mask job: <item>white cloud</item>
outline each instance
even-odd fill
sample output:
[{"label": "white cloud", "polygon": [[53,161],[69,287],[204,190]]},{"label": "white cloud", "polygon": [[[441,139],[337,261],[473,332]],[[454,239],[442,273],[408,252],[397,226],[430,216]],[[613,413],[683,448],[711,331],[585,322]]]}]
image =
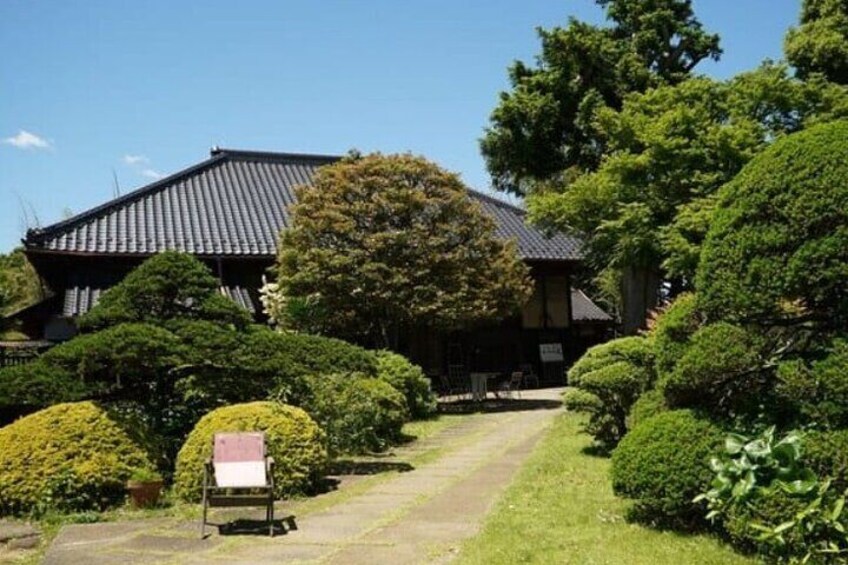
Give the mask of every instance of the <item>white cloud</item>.
[{"label": "white cloud", "polygon": [[135,155],[127,154],[123,156],[122,160],[125,164],[133,166],[134,165],[139,165],[149,163],[149,159],[143,155]]},{"label": "white cloud", "polygon": [[166,176],[153,169],[145,169],[139,172],[141,175],[152,179],[160,179]]},{"label": "white cloud", "polygon": [[17,135],[3,139],[2,142],[16,147],[22,149],[47,149],[52,147],[51,142],[35,134],[24,130],[20,130]]}]

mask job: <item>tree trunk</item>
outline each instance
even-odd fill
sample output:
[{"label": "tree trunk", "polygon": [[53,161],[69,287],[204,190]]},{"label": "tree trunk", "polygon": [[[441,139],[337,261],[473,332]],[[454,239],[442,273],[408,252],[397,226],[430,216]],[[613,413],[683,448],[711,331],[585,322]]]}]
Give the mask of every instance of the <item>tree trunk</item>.
[{"label": "tree trunk", "polygon": [[648,313],[657,307],[659,298],[660,280],[659,274],[655,268],[636,266],[624,267],[622,279],[622,330],[625,335],[632,335],[645,328]]}]

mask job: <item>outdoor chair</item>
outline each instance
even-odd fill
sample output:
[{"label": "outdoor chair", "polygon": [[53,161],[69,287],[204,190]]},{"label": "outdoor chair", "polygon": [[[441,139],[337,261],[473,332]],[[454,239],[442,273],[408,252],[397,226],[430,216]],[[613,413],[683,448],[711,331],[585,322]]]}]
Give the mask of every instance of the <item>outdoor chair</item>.
[{"label": "outdoor chair", "polygon": [[266,454],[265,435],[261,432],[246,432],[242,433],[216,433],[213,440],[213,457],[206,461],[204,468],[202,499],[203,509],[201,529],[201,538],[205,538],[205,527],[207,523],[207,511],[209,507],[265,507],[270,536],[274,536],[274,484],[273,473],[274,459]]},{"label": "outdoor chair", "polygon": [[523,364],[519,367],[523,375],[523,388],[527,389],[531,380],[534,384],[535,388],[539,388],[539,379],[534,370],[532,364]]},{"label": "outdoor chair", "polygon": [[516,371],[511,374],[509,379],[502,384],[501,391],[506,393],[506,395],[512,399],[514,394],[517,394],[518,398],[521,398],[521,389],[523,378],[523,373],[520,371]]}]

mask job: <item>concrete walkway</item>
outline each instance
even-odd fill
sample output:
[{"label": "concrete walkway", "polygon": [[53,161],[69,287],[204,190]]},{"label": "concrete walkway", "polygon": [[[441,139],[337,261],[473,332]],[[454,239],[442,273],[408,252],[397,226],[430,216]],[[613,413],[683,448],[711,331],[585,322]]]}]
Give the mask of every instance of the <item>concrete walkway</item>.
[{"label": "concrete walkway", "polygon": [[[455,556],[462,542],[477,532],[483,519],[558,411],[560,389],[524,392],[522,400],[504,404],[521,409],[480,414],[397,452],[390,463],[402,468],[402,462],[426,451],[433,454],[433,460],[375,483],[371,488],[342,499],[323,510],[282,521],[285,536],[235,535],[225,529],[205,540],[197,539],[197,523],[166,519],[69,526],[62,530],[45,557],[45,564],[167,563],[172,564],[226,563],[265,564],[289,562],[356,563],[443,563]],[[280,506],[281,516],[286,516],[286,502]]]}]

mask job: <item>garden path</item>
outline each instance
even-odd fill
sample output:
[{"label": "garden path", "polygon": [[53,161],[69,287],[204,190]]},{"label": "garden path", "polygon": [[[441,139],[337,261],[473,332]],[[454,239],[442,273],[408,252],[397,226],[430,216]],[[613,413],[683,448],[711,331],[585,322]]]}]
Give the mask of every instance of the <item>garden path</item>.
[{"label": "garden path", "polygon": [[[452,560],[463,541],[477,533],[483,519],[559,411],[561,388],[523,392],[523,399],[500,403],[504,410],[482,413],[421,441],[399,449],[381,464],[403,469],[405,459],[415,459],[416,454],[429,453],[428,458],[411,469],[380,480],[362,492],[358,492],[327,507],[281,522],[285,534],[272,538],[223,530],[204,540],[197,539],[197,523],[173,518],[68,526],[61,531],[46,554],[44,564],[53,565],[76,563],[168,564],[233,563],[266,564],[287,562],[358,563],[440,563]],[[284,501],[276,512],[285,517],[287,510]],[[340,491],[356,484],[342,481]]]}]

